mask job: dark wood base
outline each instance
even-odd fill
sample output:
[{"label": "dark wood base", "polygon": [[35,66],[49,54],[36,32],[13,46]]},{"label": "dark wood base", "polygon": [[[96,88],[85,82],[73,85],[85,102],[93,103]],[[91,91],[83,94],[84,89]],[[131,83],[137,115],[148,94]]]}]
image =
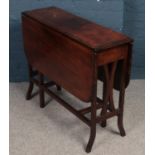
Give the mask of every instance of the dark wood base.
[{"label": "dark wood base", "polygon": [[[29,86],[26,96],[27,101],[28,100],[32,98],[32,93],[34,84],[38,86],[39,87],[40,107],[43,108],[46,106],[45,102],[45,98],[44,96],[45,92],[49,95],[59,103],[75,115],[90,127],[90,137],[88,143],[86,147],[86,151],[87,153],[91,152],[92,147],[96,136],[96,123],[100,123],[102,127],[106,127],[107,121],[107,119],[116,116],[118,117],[118,127],[120,131],[120,136],[125,136],[125,131],[123,125],[123,113],[124,99],[125,89],[123,85],[123,81],[122,80],[122,85],[119,96],[119,108],[117,109],[115,108],[113,100],[113,99],[112,87],[113,83],[114,72],[116,65],[115,63],[111,65],[111,72],[109,72],[108,67],[109,66],[104,65],[104,71],[106,74],[104,81],[103,88],[103,98],[101,99],[95,96],[92,100],[90,106],[86,108],[78,110],[73,107],[54,93],[48,88],[51,86],[56,86],[57,90],[61,92],[61,87],[54,82],[52,81],[48,82],[44,82],[44,75],[41,73],[37,71],[33,70],[31,66],[29,66],[29,73],[30,77]],[[84,115],[90,112],[91,114],[91,118],[89,119]],[[96,113],[98,109],[101,109],[101,113],[98,117]]]}]

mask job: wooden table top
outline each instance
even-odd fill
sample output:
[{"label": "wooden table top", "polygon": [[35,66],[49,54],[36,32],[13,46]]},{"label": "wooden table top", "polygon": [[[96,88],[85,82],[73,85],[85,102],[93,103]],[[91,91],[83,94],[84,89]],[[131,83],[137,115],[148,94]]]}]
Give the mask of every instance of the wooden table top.
[{"label": "wooden table top", "polygon": [[97,52],[105,50],[105,49],[121,45],[127,43],[132,42],[132,39],[118,32],[116,32],[110,29],[100,25],[94,23],[90,21],[80,17],[72,14],[59,8],[53,7],[48,7],[50,8],[46,8],[29,11],[23,12],[23,15],[27,16],[36,20],[42,24],[47,26],[72,39],[89,48],[93,49],[94,52]]}]

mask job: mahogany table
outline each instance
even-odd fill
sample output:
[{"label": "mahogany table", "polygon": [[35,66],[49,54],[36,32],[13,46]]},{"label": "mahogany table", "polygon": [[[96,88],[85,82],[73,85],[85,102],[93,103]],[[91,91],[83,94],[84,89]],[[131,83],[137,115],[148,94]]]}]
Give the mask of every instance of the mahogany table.
[{"label": "mahogany table", "polygon": [[[100,123],[102,127],[106,127],[106,119],[116,116],[118,117],[118,126],[121,136],[125,136],[125,131],[123,125],[123,117],[124,101],[125,89],[129,84],[131,65],[132,39],[122,34],[105,27],[99,25],[87,20],[55,7],[48,7],[50,8],[45,8],[28,11],[22,13],[22,23],[24,43],[25,52],[29,66],[29,76],[30,82],[27,94],[25,99],[30,99],[32,96],[33,85],[35,84],[39,87],[40,107],[45,107],[44,94],[45,92],[57,101],[90,127],[90,137],[86,148],[86,152],[90,152],[96,135],[96,123]],[[80,110],[76,109],[50,90],[49,87],[55,85],[60,92],[62,87],[63,88],[81,100],[89,104],[89,106]],[[103,83],[103,99],[97,97],[97,81],[99,78]],[[115,108],[113,97],[113,89],[119,90],[119,104],[118,108]],[[91,114],[90,120],[84,115],[90,112]],[[101,109],[100,115],[97,116],[97,109]],[[48,78],[51,81],[47,81]]]}]

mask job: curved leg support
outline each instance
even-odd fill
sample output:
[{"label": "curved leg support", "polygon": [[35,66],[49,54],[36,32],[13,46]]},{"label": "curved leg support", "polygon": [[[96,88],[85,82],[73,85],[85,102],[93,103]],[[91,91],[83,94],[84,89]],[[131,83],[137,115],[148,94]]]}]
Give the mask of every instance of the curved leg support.
[{"label": "curved leg support", "polygon": [[[117,64],[117,62],[115,62],[111,64],[111,68],[110,70],[108,65],[104,65],[103,67],[104,71],[104,83],[103,98],[103,107],[101,112],[101,116],[104,116],[107,112],[107,104],[109,100],[109,102],[110,108],[114,110],[113,101],[113,85],[115,72]],[[104,120],[101,122],[101,126],[104,127],[106,126],[106,120]]]},{"label": "curved leg support", "polygon": [[92,102],[91,111],[91,124],[90,137],[87,145],[86,150],[87,153],[91,152],[92,147],[96,136],[96,98],[95,101]]},{"label": "curved leg support", "polygon": [[91,132],[88,144],[87,143],[86,152],[89,153],[90,153],[95,139],[96,135],[96,128],[92,128],[94,129],[91,129]]},{"label": "curved leg support", "polygon": [[124,59],[122,67],[122,74],[121,83],[119,97],[119,107],[118,122],[118,126],[120,133],[121,136],[125,136],[126,135],[123,124],[123,118],[124,104],[125,89],[125,74],[126,66],[126,62]]}]

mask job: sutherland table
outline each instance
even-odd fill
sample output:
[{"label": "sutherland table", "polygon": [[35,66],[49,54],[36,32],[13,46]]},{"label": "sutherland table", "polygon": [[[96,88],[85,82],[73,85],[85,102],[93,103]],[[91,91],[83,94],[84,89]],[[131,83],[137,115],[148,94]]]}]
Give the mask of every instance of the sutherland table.
[{"label": "sutherland table", "polygon": [[[123,113],[125,89],[128,85],[130,77],[131,59],[132,39],[120,33],[112,31],[111,29],[104,27],[55,7],[51,7],[47,8],[39,9],[23,12],[22,15],[22,23],[25,51],[29,66],[29,73],[30,83],[26,98],[30,99],[32,96],[33,85],[35,84],[39,87],[40,107],[45,107],[44,92],[48,94],[90,127],[90,137],[86,148],[86,152],[90,152],[96,135],[96,123],[100,123],[102,127],[106,127],[106,120],[114,116],[118,116],[118,126],[121,136],[125,136],[125,131],[123,125]],[[76,109],[50,90],[49,87],[55,85],[58,91],[61,91],[61,87],[63,88],[81,100],[91,105],[86,108],[80,109]],[[103,98],[97,98],[97,80],[101,80],[103,83]],[[118,108],[115,108],[113,97],[113,89],[118,90],[119,92],[119,104]],[[92,114],[89,120],[85,115],[85,114],[90,112]],[[97,109],[101,109],[100,115],[97,116]]]}]

